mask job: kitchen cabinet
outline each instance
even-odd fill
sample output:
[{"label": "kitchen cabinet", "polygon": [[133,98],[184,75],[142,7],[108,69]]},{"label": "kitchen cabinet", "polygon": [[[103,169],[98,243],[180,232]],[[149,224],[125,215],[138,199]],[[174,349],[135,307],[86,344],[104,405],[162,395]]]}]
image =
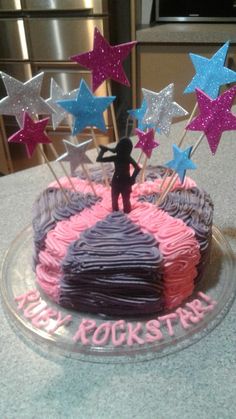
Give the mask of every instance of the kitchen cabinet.
[{"label": "kitchen cabinet", "polygon": [[[142,97],[141,88],[145,88],[157,92],[161,90],[170,83],[174,83],[174,100],[190,112],[193,108],[196,101],[194,93],[184,94],[183,91],[195,74],[195,70],[189,56],[189,52],[210,58],[219,48],[223,44],[180,44],[142,43],[138,45],[137,63],[137,91],[138,103],[140,104]],[[236,67],[235,63],[236,59],[236,45],[231,44],[229,50],[226,65],[235,71]]]},{"label": "kitchen cabinet", "polygon": [[147,27],[141,28],[136,31],[136,35],[138,42],[137,67],[137,96],[141,101],[141,87],[155,91],[159,91],[169,84],[174,82],[175,88],[174,100],[189,111],[193,109],[196,100],[194,93],[188,94],[183,94],[184,88],[188,85],[195,73],[195,69],[189,56],[189,52],[209,58],[229,39],[230,43],[227,57],[226,66],[236,71],[236,39],[235,24],[231,23],[224,24],[210,23],[168,23]]}]

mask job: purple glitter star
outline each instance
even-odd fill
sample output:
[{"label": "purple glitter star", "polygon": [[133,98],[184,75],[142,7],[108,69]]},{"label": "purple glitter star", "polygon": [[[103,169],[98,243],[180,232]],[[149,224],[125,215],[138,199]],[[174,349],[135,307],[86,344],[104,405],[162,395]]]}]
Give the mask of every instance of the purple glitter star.
[{"label": "purple glitter star", "polygon": [[155,132],[153,129],[150,129],[146,132],[144,132],[138,129],[136,129],[135,132],[139,138],[139,140],[135,146],[135,148],[140,148],[146,155],[149,159],[151,157],[152,151],[155,148],[159,146],[159,143],[154,140]]},{"label": "purple glitter star", "polygon": [[28,158],[31,158],[35,149],[38,143],[42,143],[46,144],[51,143],[50,138],[46,135],[44,131],[48,123],[49,118],[45,118],[41,120],[34,122],[26,112],[24,112],[23,119],[23,127],[18,131],[11,136],[8,140],[8,142],[20,143],[25,144],[27,152]]},{"label": "purple glitter star", "polygon": [[70,57],[71,60],[77,62],[84,67],[92,71],[92,85],[93,93],[106,79],[111,79],[124,85],[131,86],[127,78],[123,69],[122,64],[123,60],[127,57],[133,47],[136,43],[136,41],[131,42],[117,45],[112,47],[101,34],[97,28],[95,28],[94,33],[94,39],[93,50],[88,52],[77,55]]},{"label": "purple glitter star", "polygon": [[193,131],[203,131],[207,138],[209,146],[213,155],[214,155],[216,151],[220,141],[222,133],[225,131],[236,130],[236,117],[231,113],[231,109],[236,93],[236,86],[235,86],[225,92],[216,99],[212,99],[206,94],[202,91],[196,88],[197,99],[200,113],[191,123],[187,125],[186,129]]}]

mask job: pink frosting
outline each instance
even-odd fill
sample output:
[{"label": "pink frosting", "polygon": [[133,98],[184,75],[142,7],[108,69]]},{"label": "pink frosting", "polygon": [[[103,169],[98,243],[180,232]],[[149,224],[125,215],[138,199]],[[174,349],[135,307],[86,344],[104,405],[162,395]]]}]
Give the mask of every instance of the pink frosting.
[{"label": "pink frosting", "polygon": [[152,204],[146,203],[141,206],[137,206],[128,216],[134,223],[139,224],[143,231],[153,234],[159,244],[159,248],[164,258],[164,294],[167,308],[173,308],[179,305],[181,301],[192,294],[194,287],[194,279],[197,275],[196,266],[200,260],[199,245],[195,237],[195,233],[193,229],[185,225],[183,221],[178,219],[173,218],[163,211],[158,208],[154,208]]},{"label": "pink frosting", "polygon": [[[185,225],[182,220],[175,219],[157,207],[147,202],[141,202],[137,201],[138,195],[156,192],[160,189],[161,179],[158,179],[153,182],[146,182],[142,184],[134,184],[133,191],[131,197],[132,210],[128,217],[135,223],[140,226],[143,231],[154,235],[159,245],[160,250],[164,258],[163,274],[164,276],[164,294],[166,302],[166,306],[169,310],[179,305],[181,301],[192,294],[194,287],[194,279],[197,275],[196,266],[200,260],[199,245],[195,237],[195,233],[193,229]],[[86,229],[91,227],[98,221],[106,217],[111,211],[111,198],[110,190],[102,185],[94,185],[97,195],[101,197],[101,201],[96,203],[92,208],[86,209],[81,213],[70,217],[69,219],[58,222],[54,229],[47,234],[45,245],[45,250],[41,251],[39,255],[39,263],[36,270],[38,283],[43,290],[47,294],[54,300],[58,302],[59,294],[59,286],[61,274],[60,263],[66,254],[68,246],[72,241],[79,239],[81,233]],[[91,193],[91,188],[88,182],[74,178],[72,179],[75,189],[84,193]],[[190,178],[186,178],[183,185],[177,180],[171,189],[182,188],[190,188],[197,185]],[[66,177],[59,180],[64,187],[70,189],[71,185]],[[50,186],[58,187],[57,183],[53,182]]]}]

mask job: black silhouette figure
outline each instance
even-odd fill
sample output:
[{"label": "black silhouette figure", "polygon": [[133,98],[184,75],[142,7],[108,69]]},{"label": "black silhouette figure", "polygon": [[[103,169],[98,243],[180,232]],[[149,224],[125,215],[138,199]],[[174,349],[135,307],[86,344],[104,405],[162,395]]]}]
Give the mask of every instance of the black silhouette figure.
[{"label": "black silhouette figure", "polygon": [[[113,211],[119,211],[118,203],[118,199],[120,194],[122,195],[123,205],[123,209],[125,213],[129,213],[131,210],[130,197],[132,186],[135,182],[135,179],[138,174],[140,170],[139,166],[131,156],[133,146],[132,142],[129,137],[121,138],[115,148],[111,148],[101,145],[100,146],[100,151],[97,158],[97,162],[114,162],[115,168],[114,174],[112,178],[111,186],[112,192],[112,207]],[[113,156],[103,157],[104,153],[108,151],[116,154]],[[132,176],[130,176],[130,164],[133,164],[134,170]]]}]

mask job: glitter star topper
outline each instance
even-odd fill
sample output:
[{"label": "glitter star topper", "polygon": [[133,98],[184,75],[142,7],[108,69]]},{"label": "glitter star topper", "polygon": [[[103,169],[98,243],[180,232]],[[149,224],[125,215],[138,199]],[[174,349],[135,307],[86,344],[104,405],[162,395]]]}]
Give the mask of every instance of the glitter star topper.
[{"label": "glitter star topper", "polygon": [[173,144],[173,151],[174,159],[170,161],[165,164],[166,167],[171,169],[175,171],[178,175],[180,179],[181,183],[183,183],[187,169],[195,169],[198,167],[192,161],[190,158],[192,147],[189,147],[184,150],[181,150],[177,145]]},{"label": "glitter star topper", "polygon": [[53,114],[53,109],[48,105],[44,99],[40,97],[40,92],[43,79],[44,73],[42,72],[37,75],[24,83],[23,83],[12,77],[2,72],[1,73],[2,79],[4,83],[8,96],[4,97],[0,102],[0,114],[7,115],[14,115],[16,118],[20,126],[22,125],[23,121],[23,115],[25,111],[32,117],[37,117],[37,115],[46,114]]},{"label": "glitter star topper", "polygon": [[55,130],[60,124],[67,115],[67,111],[63,110],[61,106],[57,105],[56,101],[68,99],[73,99],[77,96],[78,90],[79,89],[76,89],[70,92],[66,93],[64,93],[60,86],[59,86],[53,78],[51,78],[50,89],[50,96],[46,101],[46,102],[52,109],[54,113],[52,115],[52,119],[53,129]]},{"label": "glitter star topper", "polygon": [[225,92],[216,99],[214,100],[200,90],[196,89],[197,98],[200,114],[189,123],[186,128],[187,130],[196,131],[203,131],[207,138],[209,146],[213,155],[217,150],[223,131],[236,130],[236,117],[231,113],[231,109],[234,99],[236,95],[236,86],[235,86]]},{"label": "glitter star topper", "polygon": [[86,154],[89,144],[94,140],[90,139],[82,143],[76,144],[76,145],[69,141],[63,139],[63,143],[66,149],[66,153],[61,156],[56,160],[58,161],[68,161],[70,164],[71,175],[72,175],[76,172],[75,171],[79,165],[83,165],[87,163],[92,165],[92,162]]},{"label": "glitter star topper", "polygon": [[145,153],[148,158],[150,158],[152,153],[153,149],[159,146],[159,143],[154,140],[155,135],[155,131],[152,129],[150,129],[146,132],[144,132],[138,129],[136,129],[135,132],[137,135],[139,139],[139,140],[135,146],[135,148],[139,148]]},{"label": "glitter star topper", "polygon": [[103,113],[107,108],[114,100],[116,96],[101,97],[97,97],[93,95],[89,88],[84,80],[81,80],[80,86],[78,92],[77,97],[73,99],[60,100],[56,102],[69,113],[73,115],[74,119],[72,133],[74,135],[80,132],[87,127],[96,127],[102,131],[106,131],[106,127],[103,115]]},{"label": "glitter star topper", "polygon": [[236,72],[224,67],[225,60],[228,52],[229,42],[226,42],[210,59],[194,54],[189,54],[193,64],[196,71],[195,75],[183,93],[189,93],[194,92],[197,87],[214,99],[218,96],[220,87],[225,84],[231,83],[236,81]]},{"label": "glitter star topper", "polygon": [[9,136],[8,142],[20,143],[25,145],[26,147],[28,157],[31,158],[37,145],[37,144],[41,143],[46,144],[51,143],[51,141],[44,131],[48,123],[49,119],[50,118],[46,118],[38,121],[33,121],[26,112],[23,115],[23,125],[21,129],[15,133],[10,137]]},{"label": "glitter star topper", "polygon": [[142,89],[144,97],[147,103],[147,110],[143,119],[143,123],[154,126],[154,128],[158,127],[164,134],[168,136],[170,132],[171,123],[173,118],[187,115],[188,113],[185,109],[175,102],[173,102],[174,84],[172,83],[157,93],[146,89]]},{"label": "glitter star topper", "polygon": [[[138,122],[138,129],[142,130],[143,131],[147,129],[148,128],[152,128],[153,126],[153,124],[147,124],[143,123],[143,119],[147,110],[147,104],[145,99],[143,99],[142,103],[140,108],[128,110],[129,115],[136,119]],[[159,131],[158,128],[157,131]]]},{"label": "glitter star topper", "polygon": [[75,61],[84,67],[92,71],[92,87],[93,93],[106,79],[111,79],[127,86],[131,86],[126,76],[121,63],[125,60],[136,43],[136,41],[126,43],[114,46],[111,46],[102,35],[96,27],[94,33],[94,37],[93,50],[88,52],[77,55],[70,57],[71,61]]}]

